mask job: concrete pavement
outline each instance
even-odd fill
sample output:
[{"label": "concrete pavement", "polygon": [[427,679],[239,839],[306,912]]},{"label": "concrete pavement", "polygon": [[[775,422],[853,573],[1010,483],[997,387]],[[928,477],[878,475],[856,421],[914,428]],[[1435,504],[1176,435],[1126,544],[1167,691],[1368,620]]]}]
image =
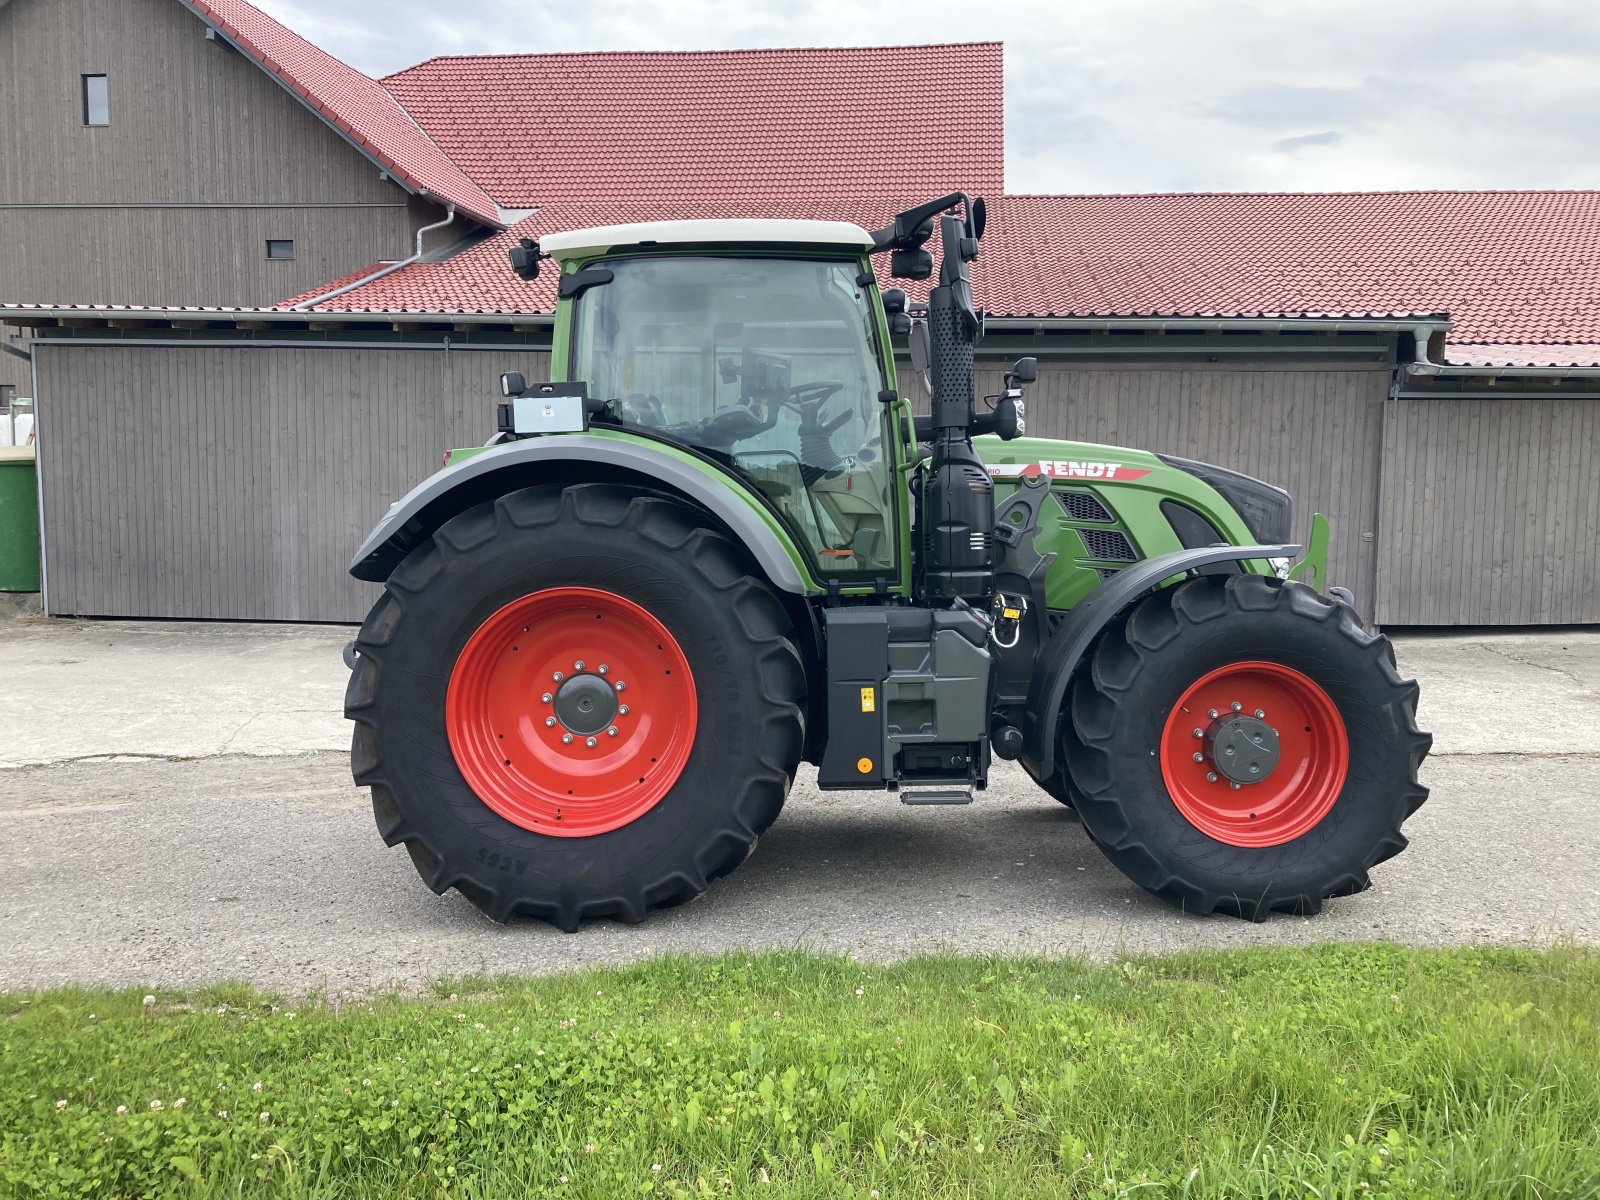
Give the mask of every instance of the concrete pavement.
[{"label": "concrete pavement", "polygon": [[1372,892],[1331,903],[1319,919],[1278,917],[1263,925],[1187,917],[1149,898],[1111,869],[1068,815],[1008,765],[975,804],[963,809],[908,809],[881,795],[820,793],[804,772],[784,814],[750,862],[695,903],[629,927],[601,921],[569,936],[535,923],[491,926],[458,896],[434,897],[417,882],[406,855],[377,841],[364,795],[349,784],[339,651],[349,629],[22,620],[0,627],[0,760],[24,765],[0,773],[0,988],[78,981],[150,986],[235,978],[290,992],[408,987],[445,973],[557,970],[660,953],[803,945],[883,960],[932,949],[1090,954],[1381,937],[1426,944],[1600,939],[1600,632],[1401,637],[1396,644],[1402,670],[1422,680],[1422,724],[1437,736],[1425,779],[1435,794],[1407,826],[1413,847],[1375,872]]}]

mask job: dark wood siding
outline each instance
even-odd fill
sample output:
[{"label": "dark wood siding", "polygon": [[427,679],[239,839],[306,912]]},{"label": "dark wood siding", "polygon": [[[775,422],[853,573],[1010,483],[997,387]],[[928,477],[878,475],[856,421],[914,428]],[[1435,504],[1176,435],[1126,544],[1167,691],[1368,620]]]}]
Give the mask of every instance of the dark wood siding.
[{"label": "dark wood siding", "polygon": [[41,431],[48,603],[57,614],[317,621],[359,621],[378,591],[347,576],[348,560],[389,504],[438,467],[443,448],[481,443],[492,431],[499,372],[516,368],[534,379],[548,370],[548,355],[531,351],[475,350],[69,347],[43,346],[38,349],[42,392]]},{"label": "dark wood siding", "polygon": [[1381,523],[1384,554],[1378,581],[1377,619],[1394,625],[1600,623],[1600,472],[1594,459],[1600,444],[1600,400],[1522,398],[1507,400],[1402,399],[1389,403],[1385,423]]},{"label": "dark wood siding", "polygon": [[[404,195],[307,108],[246,58],[204,38],[204,24],[174,0],[13,0],[0,9],[0,181],[0,202],[60,204],[404,202]],[[104,72],[110,80],[110,124],[102,129],[83,126],[81,75]]]},{"label": "dark wood siding", "polygon": [[[1350,587],[1365,611],[1372,607],[1377,564],[1378,470],[1383,408],[1391,375],[1386,367],[1067,365],[1045,362],[1027,393],[1027,434],[1033,436],[1127,446],[1196,459],[1250,474],[1290,490],[1295,500],[1295,540],[1305,540],[1312,512],[1322,511],[1332,524],[1329,583]],[[982,363],[978,381],[981,392],[998,392],[1005,365]]]},{"label": "dark wood siding", "polygon": [[[204,37],[205,25],[175,0],[13,0],[0,6],[0,283],[0,301],[254,306],[275,303],[374,263],[410,256],[416,228],[440,219],[444,210],[382,179],[378,168],[248,58]],[[105,72],[110,87],[110,124],[96,129],[83,125],[82,75]],[[264,254],[266,238],[295,240],[294,262],[268,262]],[[428,249],[459,239],[468,227],[463,220],[430,238]]]},{"label": "dark wood siding", "polygon": [[[266,307],[379,261],[408,256],[411,239],[405,206],[375,208],[107,209],[90,210],[0,209],[0,301]],[[266,239],[293,239],[294,261],[268,261]]]}]

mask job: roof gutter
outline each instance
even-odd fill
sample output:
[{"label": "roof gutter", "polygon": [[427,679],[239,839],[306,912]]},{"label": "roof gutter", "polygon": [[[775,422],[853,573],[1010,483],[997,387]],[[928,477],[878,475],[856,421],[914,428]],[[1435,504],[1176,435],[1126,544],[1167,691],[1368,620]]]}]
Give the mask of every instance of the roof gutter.
[{"label": "roof gutter", "polygon": [[[1326,317],[1265,318],[1235,317],[1007,317],[987,316],[984,323],[986,330],[1042,333],[1066,330],[1103,331],[1125,330],[1182,333],[1258,332],[1411,333],[1419,329],[1417,319]],[[1451,329],[1451,322],[1443,318],[1419,328],[1442,331]]]},{"label": "roof gutter", "polygon": [[292,306],[290,311],[305,312],[326,301],[348,293],[415,263],[423,257],[423,240],[425,234],[449,226],[455,220],[456,208],[451,204],[443,220],[420,228],[416,231],[414,252],[412,256],[390,264],[357,280]]}]

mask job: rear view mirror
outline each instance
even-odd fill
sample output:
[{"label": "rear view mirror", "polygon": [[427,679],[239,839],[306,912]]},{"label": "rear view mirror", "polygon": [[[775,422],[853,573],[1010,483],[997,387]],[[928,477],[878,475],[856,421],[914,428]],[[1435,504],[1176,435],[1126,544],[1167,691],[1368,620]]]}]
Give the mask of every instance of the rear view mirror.
[{"label": "rear view mirror", "polygon": [[1037,361],[1035,357],[1029,356],[1018,359],[1015,363],[1010,373],[1010,379],[1016,383],[1034,383],[1037,378]]},{"label": "rear view mirror", "polygon": [[532,281],[539,276],[541,252],[537,242],[528,238],[523,238],[518,245],[509,249],[509,259],[513,272],[525,281]]},{"label": "rear view mirror", "polygon": [[514,371],[502,374],[501,379],[502,395],[508,397],[514,397],[520,395],[528,389],[523,373]]},{"label": "rear view mirror", "polygon": [[922,380],[925,389],[931,395],[932,390],[929,372],[931,357],[931,348],[929,328],[926,320],[914,320],[909,333],[909,349],[912,367]]}]

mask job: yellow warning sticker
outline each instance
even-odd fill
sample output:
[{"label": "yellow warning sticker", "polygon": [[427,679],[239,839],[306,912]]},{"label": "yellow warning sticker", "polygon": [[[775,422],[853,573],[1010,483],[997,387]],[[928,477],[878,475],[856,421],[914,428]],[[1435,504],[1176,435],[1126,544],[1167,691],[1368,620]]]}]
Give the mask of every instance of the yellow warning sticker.
[{"label": "yellow warning sticker", "polygon": [[875,688],[871,687],[864,687],[860,689],[861,701],[861,711],[864,713],[870,713],[875,711]]}]

